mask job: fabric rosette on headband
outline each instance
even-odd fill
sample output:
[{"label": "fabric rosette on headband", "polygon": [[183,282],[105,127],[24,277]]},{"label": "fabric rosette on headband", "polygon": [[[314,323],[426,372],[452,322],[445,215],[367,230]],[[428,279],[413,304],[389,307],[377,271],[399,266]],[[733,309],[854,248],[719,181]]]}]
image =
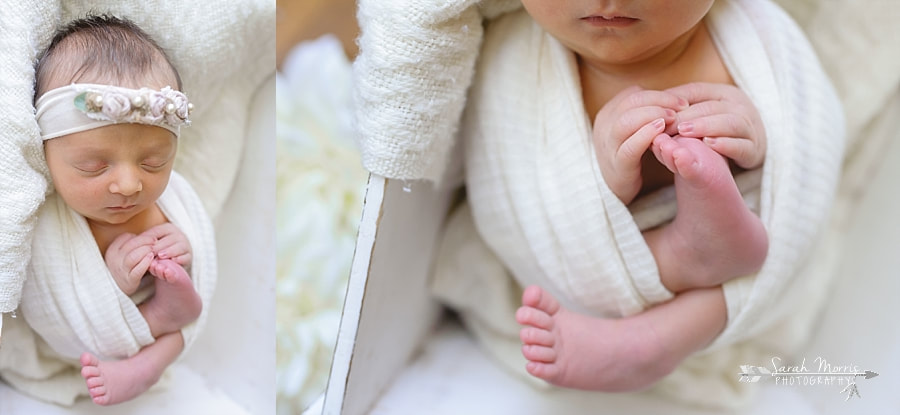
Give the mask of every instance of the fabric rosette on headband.
[{"label": "fabric rosette on headband", "polygon": [[134,89],[107,85],[91,84],[71,84],[47,92],[39,98],[36,104],[36,116],[41,132],[41,139],[46,140],[74,133],[120,123],[137,123],[157,126],[167,129],[178,137],[180,133],[180,127],[190,125],[189,115],[193,109],[185,94],[168,87],[158,90],[148,88]]}]

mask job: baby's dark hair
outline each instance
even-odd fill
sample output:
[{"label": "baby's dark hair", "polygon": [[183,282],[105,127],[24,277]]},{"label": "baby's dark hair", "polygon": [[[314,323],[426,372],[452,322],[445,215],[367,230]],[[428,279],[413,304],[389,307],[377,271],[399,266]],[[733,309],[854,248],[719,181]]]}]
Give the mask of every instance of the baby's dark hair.
[{"label": "baby's dark hair", "polygon": [[128,19],[103,14],[89,16],[72,21],[57,31],[48,47],[40,56],[36,65],[35,100],[50,89],[76,82],[105,83],[136,88],[142,87],[149,83],[165,86],[175,82],[178,90],[182,88],[180,76],[163,49],[145,32]]}]

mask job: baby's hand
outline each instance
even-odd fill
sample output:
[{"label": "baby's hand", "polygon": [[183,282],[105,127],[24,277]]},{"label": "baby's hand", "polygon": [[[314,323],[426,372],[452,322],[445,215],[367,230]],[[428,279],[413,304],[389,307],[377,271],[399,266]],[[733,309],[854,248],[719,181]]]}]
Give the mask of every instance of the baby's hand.
[{"label": "baby's hand", "polygon": [[702,138],[707,145],[718,153],[735,161],[738,166],[747,169],[759,167],[764,161],[766,150],[766,134],[759,112],[744,92],[735,86],[725,84],[703,83],[690,83],[666,90],[685,99],[691,104],[689,108],[678,113],[677,133],[685,137]]},{"label": "baby's hand", "polygon": [[171,259],[183,267],[187,268],[190,264],[192,259],[192,252],[190,243],[184,233],[174,225],[170,223],[165,223],[153,227],[141,234],[155,238],[155,242],[152,246],[152,249],[158,259]]},{"label": "baby's hand", "polygon": [[127,295],[133,294],[137,289],[151,262],[154,258],[152,247],[157,240],[153,237],[142,234],[137,236],[129,233],[124,233],[115,238],[106,251],[105,262],[119,288]]},{"label": "baby's hand", "polygon": [[623,90],[605,104],[595,117],[593,132],[593,140],[600,169],[605,181],[616,196],[626,204],[630,203],[640,190],[642,185],[641,168],[641,159],[655,138],[664,132],[667,125],[675,121],[676,111],[688,108],[688,102],[674,94],[662,91],[645,90],[635,86]]}]

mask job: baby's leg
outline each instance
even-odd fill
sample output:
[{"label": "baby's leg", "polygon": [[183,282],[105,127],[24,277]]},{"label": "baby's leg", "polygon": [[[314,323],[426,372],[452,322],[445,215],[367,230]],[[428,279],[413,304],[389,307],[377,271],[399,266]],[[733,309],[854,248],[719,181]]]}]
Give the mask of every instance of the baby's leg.
[{"label": "baby's leg", "polygon": [[678,212],[673,222],[666,226],[643,233],[657,262],[662,282],[670,291],[679,292],[693,288],[716,286],[730,279],[758,271],[766,257],[768,241],[765,229],[761,221],[744,203],[725,159],[698,139],[660,135],[654,142],[652,147],[657,159],[675,174],[675,186]]},{"label": "baby's leg", "polygon": [[523,293],[523,305],[516,313],[517,322],[527,326],[520,331],[523,355],[530,361],[525,368],[532,375],[559,386],[580,389],[612,392],[638,390],[649,386],[669,373],[685,358],[709,344],[724,328],[726,321],[725,301],[721,288],[697,289],[678,294],[673,300],[660,304],[637,315],[619,319],[595,318],[575,313],[560,306],[558,301],[537,286],[531,286]]},{"label": "baby's leg", "polygon": [[150,327],[151,334],[155,337],[168,333],[175,332],[198,318],[202,309],[202,301],[194,288],[190,277],[183,267],[171,259],[162,260],[156,259],[151,263],[149,272],[156,277],[155,286],[155,295],[140,305],[139,309]]},{"label": "baby's leg", "polygon": [[172,363],[182,350],[184,346],[183,337],[179,331],[161,336],[153,343],[143,348],[135,355],[127,359],[116,361],[101,361],[95,356],[89,353],[82,354],[81,359],[82,368],[81,372],[93,401],[99,405],[110,405],[127,401],[132,399],[144,392],[157,382],[165,369]]}]

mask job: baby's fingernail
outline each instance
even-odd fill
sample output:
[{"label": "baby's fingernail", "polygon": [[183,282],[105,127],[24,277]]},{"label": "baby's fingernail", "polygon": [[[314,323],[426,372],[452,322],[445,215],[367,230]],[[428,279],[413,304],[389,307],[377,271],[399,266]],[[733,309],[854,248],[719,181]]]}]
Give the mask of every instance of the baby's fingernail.
[{"label": "baby's fingernail", "polygon": [[161,259],[166,259],[168,255],[164,252],[160,252],[156,255]]},{"label": "baby's fingernail", "polygon": [[689,106],[689,102],[686,99],[679,97],[678,102],[680,108],[685,108]]},{"label": "baby's fingernail", "polygon": [[676,116],[676,112],[675,111],[670,109],[666,109],[665,112],[665,116],[668,118],[673,118]]},{"label": "baby's fingernail", "polygon": [[657,119],[652,122],[652,126],[658,130],[660,130],[665,127],[665,123],[664,119],[660,118],[661,119]]},{"label": "baby's fingernail", "polygon": [[708,145],[714,145],[716,142],[716,138],[706,137],[702,140]]},{"label": "baby's fingernail", "polygon": [[693,132],[694,128],[693,124],[689,122],[683,122],[678,125],[678,131],[681,133],[688,133]]}]

